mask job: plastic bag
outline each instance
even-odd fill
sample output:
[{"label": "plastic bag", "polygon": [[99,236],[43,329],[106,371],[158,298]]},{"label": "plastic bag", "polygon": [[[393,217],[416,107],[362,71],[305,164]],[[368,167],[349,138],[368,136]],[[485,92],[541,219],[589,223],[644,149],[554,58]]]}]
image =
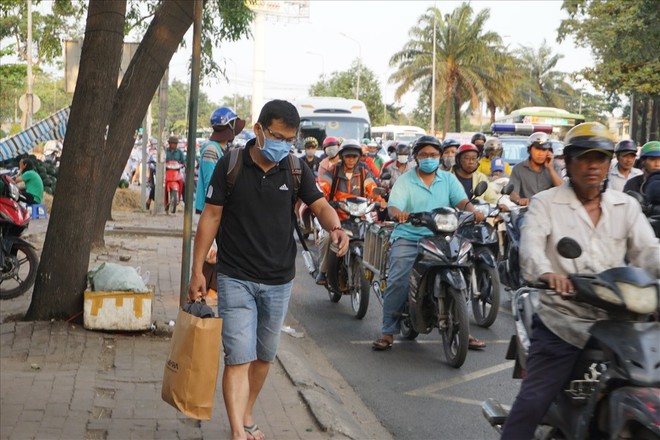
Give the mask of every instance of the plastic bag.
[{"label": "plastic bag", "polygon": [[92,291],[122,291],[145,292],[150,292],[140,275],[135,268],[128,266],[124,266],[114,263],[104,263],[88,273],[88,279]]}]

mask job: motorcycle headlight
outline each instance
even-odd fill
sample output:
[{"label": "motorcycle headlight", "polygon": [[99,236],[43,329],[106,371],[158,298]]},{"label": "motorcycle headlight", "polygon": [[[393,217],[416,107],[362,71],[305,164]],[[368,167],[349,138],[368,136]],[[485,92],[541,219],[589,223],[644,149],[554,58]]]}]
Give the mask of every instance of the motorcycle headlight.
[{"label": "motorcycle headlight", "polygon": [[10,183],[9,188],[9,192],[10,196],[13,200],[18,201],[20,196],[20,191],[17,185]]},{"label": "motorcycle headlight", "polygon": [[439,213],[434,215],[433,219],[435,223],[437,230],[443,232],[453,232],[457,229],[458,225],[458,220],[457,216],[453,213],[449,213],[447,214],[443,213]]},{"label": "motorcycle headlight", "polygon": [[620,282],[615,283],[621,292],[627,309],[638,314],[647,314],[654,313],[658,308],[658,292],[656,286],[639,287],[632,284]]},{"label": "motorcycle headlight", "polygon": [[598,298],[609,303],[617,305],[623,305],[624,301],[612,290],[604,285],[598,284],[594,284],[593,289],[594,293],[598,296]]},{"label": "motorcycle headlight", "polygon": [[355,202],[347,201],[346,204],[348,213],[352,216],[360,217],[366,214],[369,204],[367,201],[361,202]]}]

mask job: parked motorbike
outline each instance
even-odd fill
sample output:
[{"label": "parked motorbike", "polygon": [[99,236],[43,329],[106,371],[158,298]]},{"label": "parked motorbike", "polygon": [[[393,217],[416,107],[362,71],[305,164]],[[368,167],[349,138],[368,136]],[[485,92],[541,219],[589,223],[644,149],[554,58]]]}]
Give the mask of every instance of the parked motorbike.
[{"label": "parked motorbike", "polygon": [[185,166],[176,161],[168,161],[165,166],[166,170],[165,177],[165,211],[173,214],[175,213],[181,197],[183,188],[182,189],[183,177],[182,170]]},{"label": "parked motorbike", "polygon": [[348,252],[342,257],[338,258],[335,252],[329,252],[328,259],[327,282],[326,286],[331,302],[338,302],[343,295],[350,295],[352,308],[357,319],[362,319],[366,314],[369,302],[369,283],[365,277],[362,259],[363,255],[363,245],[366,228],[376,220],[379,203],[370,203],[368,199],[361,197],[351,197],[341,201],[333,202],[337,209],[340,209],[349,215],[348,219],[342,221],[342,227],[350,239]]},{"label": "parked motorbike", "polygon": [[[606,270],[598,274],[568,274],[576,290],[573,300],[593,305],[608,312],[608,319],[596,322],[589,331],[592,338],[577,362],[570,380],[563,392],[557,396],[536,432],[535,438],[586,439],[660,439],[660,425],[657,420],[660,406],[660,322],[649,320],[650,315],[660,311],[660,283],[641,269],[632,267],[619,267]],[[525,373],[532,317],[539,292],[537,288],[548,288],[541,283],[517,291],[511,304],[516,325],[516,335],[512,337],[506,359],[516,359],[513,378],[522,378]],[[500,433],[508,414],[496,400],[488,399],[482,405],[483,416]],[[562,238],[556,247],[563,258],[574,259],[581,255],[580,244],[569,238]],[[590,348],[593,340],[595,348]]]},{"label": "parked motorbike", "polygon": [[[476,323],[480,326],[486,328],[490,327],[496,319],[500,305],[500,278],[497,267],[496,257],[499,252],[499,242],[496,228],[487,222],[479,222],[470,221],[462,224],[457,230],[456,234],[469,240],[473,248],[470,259],[472,264],[471,272],[469,277],[470,281],[468,289],[470,301]],[[476,210],[480,211],[486,218],[496,218],[499,214],[499,209],[477,199],[473,199],[472,203]]]},{"label": "parked motorbike", "polygon": [[28,291],[35,282],[39,260],[36,250],[30,243],[21,238],[22,233],[28,226],[30,217],[26,208],[19,203],[22,199],[19,188],[8,174],[0,174],[0,299],[10,299],[21,295]]}]

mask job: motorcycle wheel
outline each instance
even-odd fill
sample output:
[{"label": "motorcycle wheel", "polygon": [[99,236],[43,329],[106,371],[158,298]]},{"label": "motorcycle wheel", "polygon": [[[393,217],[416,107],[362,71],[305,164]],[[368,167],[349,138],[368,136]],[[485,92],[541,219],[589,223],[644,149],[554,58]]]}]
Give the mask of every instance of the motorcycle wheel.
[{"label": "motorcycle wheel", "polygon": [[444,328],[440,330],[443,344],[443,348],[446,358],[448,364],[454,368],[458,368],[462,366],[466,358],[468,349],[469,329],[467,306],[465,298],[461,291],[449,287],[444,301],[446,317],[446,322]]},{"label": "motorcycle wheel", "polygon": [[[0,299],[9,299],[17,297],[28,291],[33,285],[35,281],[39,262],[39,258],[35,250],[27,244],[18,242],[14,244],[9,255],[5,257],[5,261],[2,262],[2,277],[0,280]],[[3,278],[9,274],[10,269],[13,273],[8,279]]]},{"label": "motorcycle wheel", "polygon": [[328,259],[327,271],[326,275],[327,277],[327,281],[326,288],[328,291],[329,298],[331,302],[336,303],[341,299],[342,295],[338,290],[339,288],[339,282],[338,278],[340,261],[339,260],[334,252],[329,252],[327,257]]},{"label": "motorcycle wheel", "polygon": [[170,191],[169,198],[169,202],[171,209],[171,213],[174,214],[176,213],[176,209],[179,202],[179,196],[178,191],[174,189]]},{"label": "motorcycle wheel", "polygon": [[362,319],[366,314],[369,303],[370,284],[366,278],[362,261],[360,257],[354,256],[351,263],[352,267],[352,275],[353,279],[351,285],[351,305],[357,319]]},{"label": "motorcycle wheel", "polygon": [[406,302],[404,309],[402,313],[402,317],[400,323],[401,330],[401,334],[405,339],[410,340],[415,340],[419,334],[419,333],[414,330],[411,322],[409,312],[408,305]]},{"label": "motorcycle wheel", "polygon": [[478,325],[484,328],[490,327],[495,321],[499,310],[500,302],[500,280],[498,271],[482,262],[477,262],[475,268],[476,286],[473,286],[474,292],[471,302],[475,320]]}]

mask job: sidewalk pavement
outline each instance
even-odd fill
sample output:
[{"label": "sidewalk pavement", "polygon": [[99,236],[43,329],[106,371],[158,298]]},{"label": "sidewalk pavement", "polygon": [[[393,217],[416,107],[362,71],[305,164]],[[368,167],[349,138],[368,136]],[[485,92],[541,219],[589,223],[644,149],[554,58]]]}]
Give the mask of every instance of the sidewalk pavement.
[{"label": "sidewalk pavement", "polygon": [[[88,331],[78,325],[61,322],[20,322],[30,304],[31,292],[0,304],[0,439],[108,439],[218,439],[231,437],[223,401],[220,379],[216,389],[213,420],[206,422],[189,419],[161,400],[161,384],[164,365],[169,348],[170,321],[174,321],[178,313],[183,214],[153,216],[142,212],[114,212],[114,219],[107,224],[105,250],[91,254],[90,269],[106,261],[130,260],[121,264],[141,267],[141,272],[150,271],[150,284],[155,285],[154,317],[156,332],[130,333]],[[255,419],[268,439],[388,439],[390,435],[336,370],[332,368],[313,341],[305,337],[294,317],[289,315],[284,325],[297,330],[292,334],[282,333],[280,350],[255,407]],[[32,220],[26,238],[41,251],[48,220]]]}]

